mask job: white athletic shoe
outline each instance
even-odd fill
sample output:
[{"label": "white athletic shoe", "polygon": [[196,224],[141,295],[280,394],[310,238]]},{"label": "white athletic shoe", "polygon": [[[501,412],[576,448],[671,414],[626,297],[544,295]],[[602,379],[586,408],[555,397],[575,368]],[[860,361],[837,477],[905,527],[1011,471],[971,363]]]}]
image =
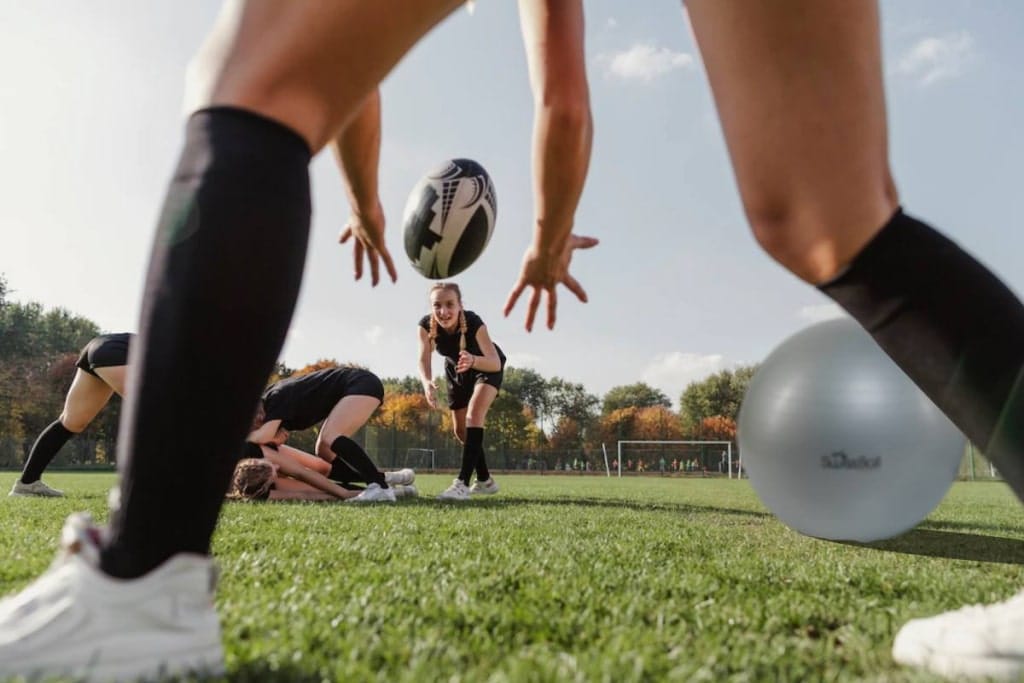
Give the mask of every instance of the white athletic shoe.
[{"label": "white athletic shoe", "polygon": [[0,679],[20,675],[29,678],[67,677],[91,683],[124,682],[192,674],[221,675],[224,669],[219,622],[213,604],[213,589],[217,575],[210,557],[180,553],[139,579],[125,580],[111,578],[98,569],[101,530],[93,526],[89,514],[80,513],[69,516],[62,531],[61,550],[49,569],[25,589],[0,601]]},{"label": "white athletic shoe", "polygon": [[45,484],[41,479],[29,484],[23,484],[19,478],[15,482],[8,496],[25,496],[48,497],[64,497],[64,493]]},{"label": "white athletic shoe", "polygon": [[1024,590],[1006,601],[987,606],[974,605],[928,618],[910,620],[897,634],[893,646],[893,657],[898,663],[921,667],[940,676],[957,679],[982,678],[997,680],[1024,680]]},{"label": "white athletic shoe", "polygon": [[393,487],[385,488],[376,483],[371,483],[358,495],[350,499],[346,502],[355,503],[396,502],[396,493]]},{"label": "white athletic shoe", "polygon": [[468,500],[470,497],[470,488],[460,479],[456,478],[450,486],[437,496],[439,500]]},{"label": "white athletic shoe", "polygon": [[399,485],[398,484],[390,486],[394,492],[396,498],[417,497],[418,495],[418,489],[413,485]]},{"label": "white athletic shoe", "polygon": [[491,477],[486,480],[476,480],[470,489],[470,494],[485,494],[489,495],[498,493],[499,488],[492,476]]}]

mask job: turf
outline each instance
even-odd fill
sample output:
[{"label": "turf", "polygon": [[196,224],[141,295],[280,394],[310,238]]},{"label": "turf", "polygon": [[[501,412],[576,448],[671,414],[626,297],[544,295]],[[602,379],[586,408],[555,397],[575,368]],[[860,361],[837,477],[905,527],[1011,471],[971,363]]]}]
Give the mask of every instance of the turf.
[{"label": "turf", "polygon": [[[958,483],[925,522],[901,537],[866,546],[806,538],[788,529],[767,512],[746,480],[499,475],[500,495],[466,503],[441,503],[433,498],[451,478],[420,475],[421,498],[368,507],[317,503],[226,504],[213,546],[222,570],[218,598],[231,681],[747,681],[929,681],[933,677],[896,666],[889,655],[893,635],[907,618],[1007,597],[1024,587],[1024,525],[1021,506],[1004,483]],[[0,524],[0,593],[20,588],[50,564],[64,516],[85,508],[102,520],[112,475],[52,472],[45,481],[70,493],[66,500],[4,498]],[[10,488],[16,473],[0,473],[0,486]]]}]

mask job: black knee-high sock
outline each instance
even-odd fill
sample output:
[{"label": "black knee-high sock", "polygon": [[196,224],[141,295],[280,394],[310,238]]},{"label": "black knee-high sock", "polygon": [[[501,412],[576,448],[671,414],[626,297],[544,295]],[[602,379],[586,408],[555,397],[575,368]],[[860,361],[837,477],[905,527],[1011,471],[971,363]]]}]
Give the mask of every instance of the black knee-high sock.
[{"label": "black knee-high sock", "polygon": [[995,276],[954,243],[920,221],[898,211],[839,277],[819,287],[853,316],[906,373],[994,463],[1019,496],[1024,501],[1024,305]]},{"label": "black knee-high sock", "polygon": [[473,442],[477,451],[475,469],[478,481],[483,481],[488,480],[490,476],[485,457],[485,451],[483,447],[484,429],[480,428],[471,427],[467,429],[467,443]]},{"label": "black knee-high sock", "polygon": [[[365,483],[377,483],[383,488],[388,488],[384,473],[380,471],[358,443],[346,436],[339,436],[331,444],[331,450],[338,456],[332,466],[331,474],[335,474],[335,467],[342,467],[338,460],[342,460],[347,467],[355,470]],[[345,471],[340,469],[339,474]]]},{"label": "black knee-high sock", "polygon": [[66,429],[58,419],[46,427],[40,434],[35,441],[23,468],[20,479],[21,483],[30,484],[40,479],[43,472],[66,442],[75,434]]},{"label": "black knee-high sock", "polygon": [[461,467],[459,477],[467,486],[473,473],[476,470],[482,455],[483,428],[475,427],[467,427],[466,432],[466,439],[463,446]]},{"label": "black knee-high sock", "polygon": [[[178,552],[207,553],[228,484],[261,392],[282,347],[298,293],[304,264],[310,219],[309,148],[297,133],[269,119],[238,109],[219,107],[197,112],[188,120],[184,149],[163,207],[150,260],[138,335],[132,349],[129,384],[133,387],[125,403],[120,427],[121,505],[111,516],[111,540],[101,554],[101,568],[116,577],[129,578],[142,575]],[[188,444],[181,441],[182,428],[189,430]]]}]

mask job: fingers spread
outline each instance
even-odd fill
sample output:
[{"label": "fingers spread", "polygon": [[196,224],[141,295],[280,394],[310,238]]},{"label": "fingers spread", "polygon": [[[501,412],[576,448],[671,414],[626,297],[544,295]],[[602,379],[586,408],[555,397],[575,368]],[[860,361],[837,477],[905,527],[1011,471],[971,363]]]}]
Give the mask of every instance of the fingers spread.
[{"label": "fingers spread", "polygon": [[564,281],[565,286],[576,295],[576,296],[581,302],[586,303],[588,300],[587,294],[578,281],[570,275],[567,275]]},{"label": "fingers spread", "polygon": [[554,286],[547,290],[548,295],[547,318],[547,325],[548,329],[553,329],[555,324],[557,304],[557,298],[556,287]]},{"label": "fingers spread", "polygon": [[510,314],[519,298],[525,288],[525,283],[520,279],[515,285],[507,298],[503,311],[503,315],[506,317]]}]

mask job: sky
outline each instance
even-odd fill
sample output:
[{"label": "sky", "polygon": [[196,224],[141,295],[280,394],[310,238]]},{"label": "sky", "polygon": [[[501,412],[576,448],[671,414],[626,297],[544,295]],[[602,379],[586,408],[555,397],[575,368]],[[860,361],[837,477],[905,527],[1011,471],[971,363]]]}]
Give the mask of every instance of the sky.
[{"label": "sky", "polygon": [[[428,282],[408,265],[402,244],[401,215],[407,195],[423,173],[448,157],[471,157],[486,166],[496,186],[498,215],[491,243],[473,267],[457,277],[467,308],[479,314],[513,366],[580,383],[599,397],[613,387],[644,381],[676,402],[686,385],[723,369],[762,361],[784,338],[839,311],[826,299],[761,253],[745,222],[699,55],[679,2],[622,3],[610,0],[588,0],[586,58],[596,128],[591,167],[576,219],[576,232],[600,238],[600,247],[576,254],[572,271],[591,297],[586,306],[562,289],[557,327],[525,333],[523,303],[506,319],[501,312],[531,233],[530,145],[532,106],[515,5],[507,0],[479,0],[472,14],[461,8],[416,46],[382,84],[383,130],[381,196],[388,219],[387,243],[399,269],[398,284],[354,282],[351,249],[336,242],[349,212],[339,174],[327,153],[312,162],[314,216],[301,295],[281,360],[294,368],[324,357],[361,363],[385,378],[417,375],[417,320],[428,312]],[[0,0],[0,64],[0,271],[13,291],[9,299],[65,308],[93,320],[105,331],[135,331],[146,263],[162,197],[183,140],[183,72],[220,7],[215,0],[154,3],[131,0]],[[1020,296],[1024,291],[1024,48],[1024,5],[1017,0],[884,0],[881,4],[892,165],[904,208],[938,227],[986,264]]]}]

